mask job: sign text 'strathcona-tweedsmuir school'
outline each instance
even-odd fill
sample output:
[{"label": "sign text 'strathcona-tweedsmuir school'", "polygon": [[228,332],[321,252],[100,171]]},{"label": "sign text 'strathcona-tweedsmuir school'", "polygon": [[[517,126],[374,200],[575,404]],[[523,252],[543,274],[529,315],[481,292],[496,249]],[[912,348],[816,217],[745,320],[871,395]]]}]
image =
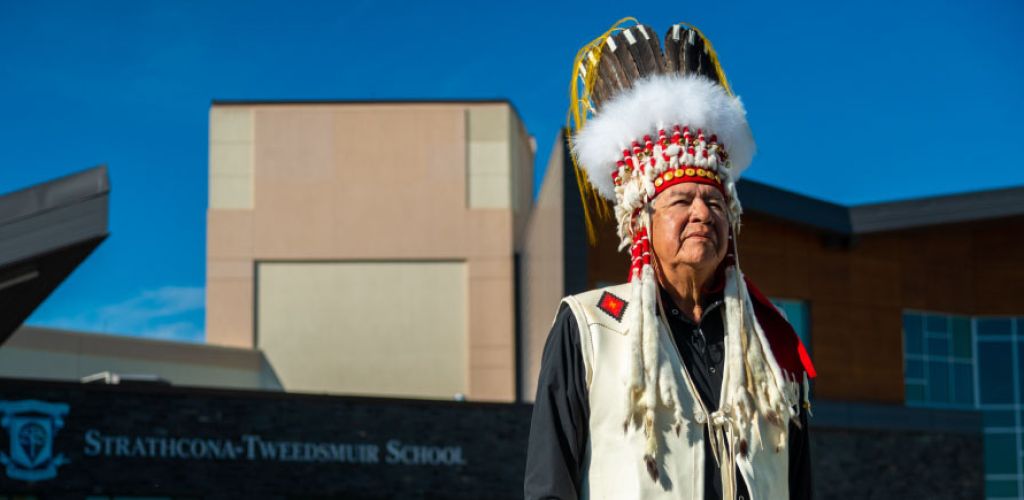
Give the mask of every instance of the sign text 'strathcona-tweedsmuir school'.
[{"label": "sign text 'strathcona-tweedsmuir school'", "polygon": [[89,456],[99,456],[121,458],[149,458],[195,460],[261,460],[283,462],[300,462],[366,464],[379,464],[461,466],[466,464],[461,446],[439,446],[404,443],[396,439],[391,439],[382,446],[372,443],[312,442],[303,441],[267,440],[258,435],[243,435],[236,439],[189,437],[106,435],[95,429],[88,429],[84,435],[84,455]]}]

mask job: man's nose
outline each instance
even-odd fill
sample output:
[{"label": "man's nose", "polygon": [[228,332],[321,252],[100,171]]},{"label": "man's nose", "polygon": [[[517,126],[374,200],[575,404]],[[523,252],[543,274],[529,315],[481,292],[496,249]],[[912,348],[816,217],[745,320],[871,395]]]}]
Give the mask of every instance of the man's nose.
[{"label": "man's nose", "polygon": [[710,209],[703,199],[699,196],[694,198],[694,199],[690,206],[689,214],[689,218],[691,221],[706,222],[710,219]]}]

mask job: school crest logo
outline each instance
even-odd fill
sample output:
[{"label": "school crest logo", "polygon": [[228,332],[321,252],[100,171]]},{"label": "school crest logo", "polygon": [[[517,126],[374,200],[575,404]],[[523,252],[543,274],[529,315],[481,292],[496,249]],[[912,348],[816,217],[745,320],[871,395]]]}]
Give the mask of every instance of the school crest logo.
[{"label": "school crest logo", "polygon": [[69,412],[69,405],[62,403],[52,403],[34,400],[23,400],[19,401],[0,401],[0,425],[9,432],[9,452],[0,451],[0,463],[6,467],[7,476],[13,479],[28,481],[41,481],[56,477],[58,467],[68,462],[63,454],[54,455],[53,442],[55,434],[64,424],[63,418]]}]

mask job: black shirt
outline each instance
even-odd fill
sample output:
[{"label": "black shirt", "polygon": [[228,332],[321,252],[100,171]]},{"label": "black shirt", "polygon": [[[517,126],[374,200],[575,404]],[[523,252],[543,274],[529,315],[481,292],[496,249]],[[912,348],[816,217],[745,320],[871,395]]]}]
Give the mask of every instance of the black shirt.
[{"label": "black shirt", "polygon": [[[557,316],[544,349],[530,433],[524,489],[526,500],[554,499],[565,500],[577,499],[582,481],[582,461],[589,437],[589,405],[577,323],[570,309],[564,303]],[[709,297],[700,322],[695,324],[670,305],[674,303],[663,293],[669,325],[681,358],[703,402],[709,411],[715,411],[720,398],[724,360],[724,329],[721,312],[721,295]],[[805,411],[800,411],[801,428],[789,424],[789,489],[791,499],[808,499],[812,497],[807,419]],[[717,500],[723,498],[718,462],[710,459],[705,461],[705,498]],[[750,498],[741,476],[737,473],[739,498]],[[706,456],[711,457],[710,441],[705,434]]]}]

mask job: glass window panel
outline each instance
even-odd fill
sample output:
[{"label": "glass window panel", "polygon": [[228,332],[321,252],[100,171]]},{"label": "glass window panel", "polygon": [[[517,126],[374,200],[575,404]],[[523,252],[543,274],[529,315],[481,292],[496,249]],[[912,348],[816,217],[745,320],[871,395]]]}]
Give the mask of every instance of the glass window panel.
[{"label": "glass window panel", "polygon": [[926,387],[924,384],[916,383],[907,383],[905,387],[905,397],[907,403],[922,403],[926,402],[925,397]]},{"label": "glass window panel", "polygon": [[925,375],[924,372],[924,365],[923,361],[906,359],[905,376],[906,379],[923,379]]},{"label": "glass window panel", "polygon": [[788,321],[792,326],[803,344],[810,354],[811,349],[808,308],[806,301],[781,299],[770,299],[774,305],[783,311]]},{"label": "glass window panel", "polygon": [[942,361],[933,361],[928,363],[928,401],[935,403],[946,403],[951,402],[950,377],[950,373],[949,363]]},{"label": "glass window panel", "polygon": [[934,356],[945,357],[949,355],[949,341],[944,338],[935,338],[929,337],[927,340],[927,354],[930,356]]},{"label": "glass window panel", "polygon": [[979,378],[978,382],[981,404],[1010,404],[1014,403],[1012,376],[1012,353],[1009,342],[999,341],[978,341],[978,366]]},{"label": "glass window panel", "polygon": [[953,400],[955,403],[967,406],[973,406],[974,402],[974,394],[973,365],[965,363],[956,363],[952,365],[953,367],[953,383],[954,393]]},{"label": "glass window panel", "polygon": [[926,331],[930,333],[948,333],[948,317],[944,315],[935,315],[931,314],[926,316]]},{"label": "glass window panel", "polygon": [[969,319],[965,317],[952,317],[952,347],[953,357],[969,359],[972,357],[972,338]]},{"label": "glass window panel", "polygon": [[976,318],[976,326],[978,335],[1004,335],[1008,336],[1011,334],[1012,326],[1012,318]]},{"label": "glass window panel", "polygon": [[1018,484],[1016,480],[986,480],[985,489],[985,495],[989,498],[1014,498],[1018,497]]},{"label": "glass window panel", "polygon": [[919,314],[909,313],[904,313],[903,319],[905,350],[907,354],[924,354],[924,343],[922,323],[923,323],[923,316]]},{"label": "glass window panel", "polygon": [[984,439],[984,465],[986,474],[1017,474],[1017,468],[1016,435],[1011,433],[986,433]]},{"label": "glass window panel", "polygon": [[983,420],[985,428],[1013,428],[1016,426],[1015,417],[1015,412],[1012,410],[989,410],[983,412]]},{"label": "glass window panel", "polygon": [[794,318],[793,323],[794,328],[800,339],[809,353],[811,352],[811,346],[812,346],[809,328],[809,316],[806,302],[801,302],[797,304],[796,310],[790,314],[790,318]]},{"label": "glass window panel", "polygon": [[1017,350],[1018,370],[1018,390],[1021,392],[1018,396],[1018,402],[1024,403],[1024,366],[1021,365],[1024,364],[1024,342],[1018,342],[1016,345]]}]

